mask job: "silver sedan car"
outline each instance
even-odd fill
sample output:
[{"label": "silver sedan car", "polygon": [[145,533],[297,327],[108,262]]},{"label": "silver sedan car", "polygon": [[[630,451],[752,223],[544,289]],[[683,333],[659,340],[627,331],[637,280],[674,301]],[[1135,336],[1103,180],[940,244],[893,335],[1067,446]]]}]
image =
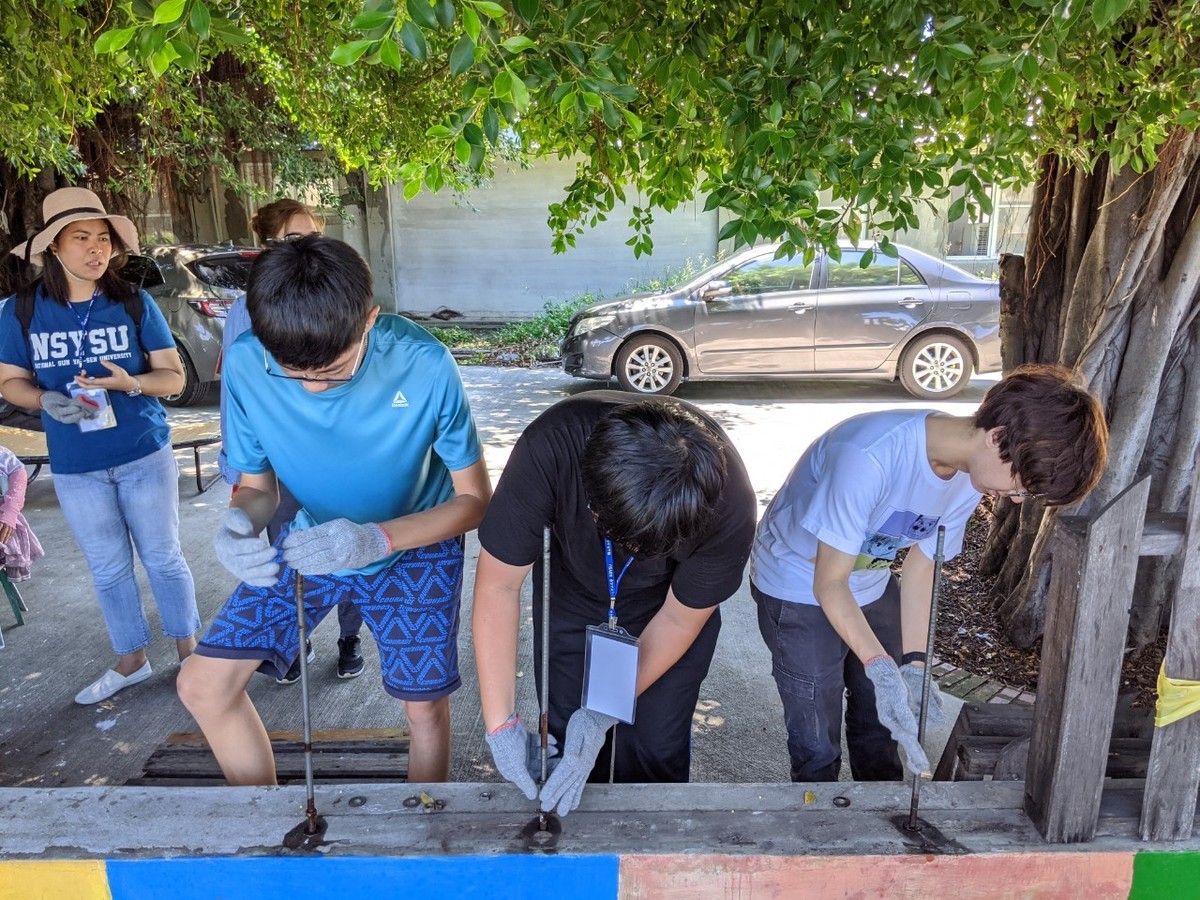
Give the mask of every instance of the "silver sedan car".
[{"label": "silver sedan car", "polygon": [[999,286],[915,249],[896,244],[898,259],[876,252],[867,267],[860,265],[865,249],[842,248],[840,261],[822,253],[807,265],[800,256],[775,259],[777,245],[764,245],[738,253],[676,288],[592,304],[574,315],[562,347],[562,366],[569,375],[606,381],[614,377],[625,390],[648,394],[672,394],[683,380],[848,379],[899,380],[912,395],[926,399],[947,399],[964,389],[973,374],[1001,370]]}]

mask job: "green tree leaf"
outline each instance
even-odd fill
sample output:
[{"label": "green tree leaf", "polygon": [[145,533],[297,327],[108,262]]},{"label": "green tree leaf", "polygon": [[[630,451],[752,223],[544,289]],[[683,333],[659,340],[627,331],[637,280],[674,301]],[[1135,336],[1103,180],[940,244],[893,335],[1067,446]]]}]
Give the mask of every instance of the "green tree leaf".
[{"label": "green tree leaf", "polygon": [[382,64],[387,66],[398,72],[401,71],[402,65],[401,57],[399,47],[393,39],[389,38],[384,38],[381,42],[379,50],[380,60]]},{"label": "green tree leaf", "polygon": [[401,28],[400,35],[401,41],[405,49],[412,57],[420,62],[425,62],[428,57],[428,46],[422,31],[411,21],[406,21]]},{"label": "green tree leaf", "polygon": [[406,0],[406,8],[412,21],[422,28],[436,29],[439,25],[434,9],[428,0]]},{"label": "green tree leaf", "polygon": [[357,40],[339,45],[331,54],[331,60],[338,65],[345,66],[351,65],[361,58],[375,42],[370,40]]},{"label": "green tree leaf", "polygon": [[394,14],[379,10],[374,11],[365,11],[359,14],[351,21],[350,26],[353,30],[368,31],[389,24],[394,21]]},{"label": "green tree leaf", "polygon": [[501,5],[490,0],[468,0],[480,13],[494,20],[501,20],[505,18],[507,14],[505,10]]},{"label": "green tree leaf", "polygon": [[464,74],[474,65],[474,57],[475,45],[470,36],[463,34],[456,42],[451,51],[449,59],[450,71],[452,75],[457,76]]},{"label": "green tree leaf", "polygon": [[206,4],[201,0],[195,0],[191,9],[190,18],[190,22],[191,30],[202,40],[208,39],[209,31],[211,20],[211,14]]},{"label": "green tree leaf", "polygon": [[152,21],[154,25],[172,24],[182,18],[186,5],[186,0],[163,0],[155,9]]},{"label": "green tree leaf", "polygon": [[518,35],[505,40],[500,44],[504,49],[514,54],[519,54],[524,51],[535,47],[535,43],[523,35]]},{"label": "green tree leaf", "polygon": [[115,29],[104,32],[97,40],[94,46],[94,53],[99,54],[113,53],[126,47],[136,32],[136,28],[131,27],[122,29]]}]

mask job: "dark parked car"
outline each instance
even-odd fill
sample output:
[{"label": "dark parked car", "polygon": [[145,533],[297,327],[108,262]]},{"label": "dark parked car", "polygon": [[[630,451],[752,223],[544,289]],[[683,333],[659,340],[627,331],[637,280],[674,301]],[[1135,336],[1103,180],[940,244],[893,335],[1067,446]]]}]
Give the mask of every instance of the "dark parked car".
[{"label": "dark parked car", "polygon": [[944,261],[898,244],[898,259],[876,253],[868,267],[859,266],[865,250],[842,248],[840,261],[822,252],[807,266],[801,257],[774,259],[778,245],[765,245],[741,252],[672,289],[593,304],[574,315],[562,347],[562,366],[569,375],[607,381],[614,376],[624,390],[649,394],[671,394],[683,380],[750,379],[898,379],[911,394],[924,399],[945,399],[960,393],[974,373],[996,372],[1001,368],[999,329],[1000,309],[998,283],[976,277]]},{"label": "dark parked car", "polygon": [[189,406],[203,398],[210,382],[220,378],[217,371],[225,318],[232,303],[244,293],[251,264],[260,251],[256,249],[225,246],[162,245],[142,247],[142,255],[131,256],[121,273],[132,285],[141,287],[151,295],[168,321],[184,366],[185,384],[180,394],[162,398],[168,405]]}]

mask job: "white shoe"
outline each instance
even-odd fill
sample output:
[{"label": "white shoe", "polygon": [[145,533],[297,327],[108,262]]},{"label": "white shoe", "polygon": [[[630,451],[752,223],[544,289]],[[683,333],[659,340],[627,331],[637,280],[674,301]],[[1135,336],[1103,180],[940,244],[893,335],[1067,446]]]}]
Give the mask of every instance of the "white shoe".
[{"label": "white shoe", "polygon": [[151,677],[152,669],[148,659],[143,666],[128,676],[123,676],[114,670],[109,670],[100,678],[85,688],[76,695],[75,702],[81,705],[88,705],[100,702],[112,696],[124,688],[144,681]]}]

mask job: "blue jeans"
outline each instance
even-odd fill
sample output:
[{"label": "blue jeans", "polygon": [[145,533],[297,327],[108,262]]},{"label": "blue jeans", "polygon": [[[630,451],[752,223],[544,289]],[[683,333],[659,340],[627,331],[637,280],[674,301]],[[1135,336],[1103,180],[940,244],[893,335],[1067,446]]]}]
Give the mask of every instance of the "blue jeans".
[{"label": "blue jeans", "polygon": [[[858,781],[899,781],[903,775],[895,742],[878,718],[874,688],[863,666],[832,627],[820,606],[784,601],[763,593],[751,582],[751,593],[757,604],[760,633],[771,652],[773,673],[783,704],[793,782],[838,781],[841,760],[841,724],[845,697],[846,734],[852,777]],[[881,598],[861,608],[869,624],[887,652],[899,659],[902,640],[898,581],[892,576]]]},{"label": "blue jeans", "polygon": [[178,639],[191,637],[200,627],[192,575],[181,551],[179,539],[178,469],[171,446],[166,446],[145,457],[116,467],[75,474],[53,474],[54,487],[65,517],[82,550],[91,573],[97,597],[116,655],[128,655],[149,646],[152,636],[143,608],[134,570],[131,540],[147,573],[165,635]]}]

